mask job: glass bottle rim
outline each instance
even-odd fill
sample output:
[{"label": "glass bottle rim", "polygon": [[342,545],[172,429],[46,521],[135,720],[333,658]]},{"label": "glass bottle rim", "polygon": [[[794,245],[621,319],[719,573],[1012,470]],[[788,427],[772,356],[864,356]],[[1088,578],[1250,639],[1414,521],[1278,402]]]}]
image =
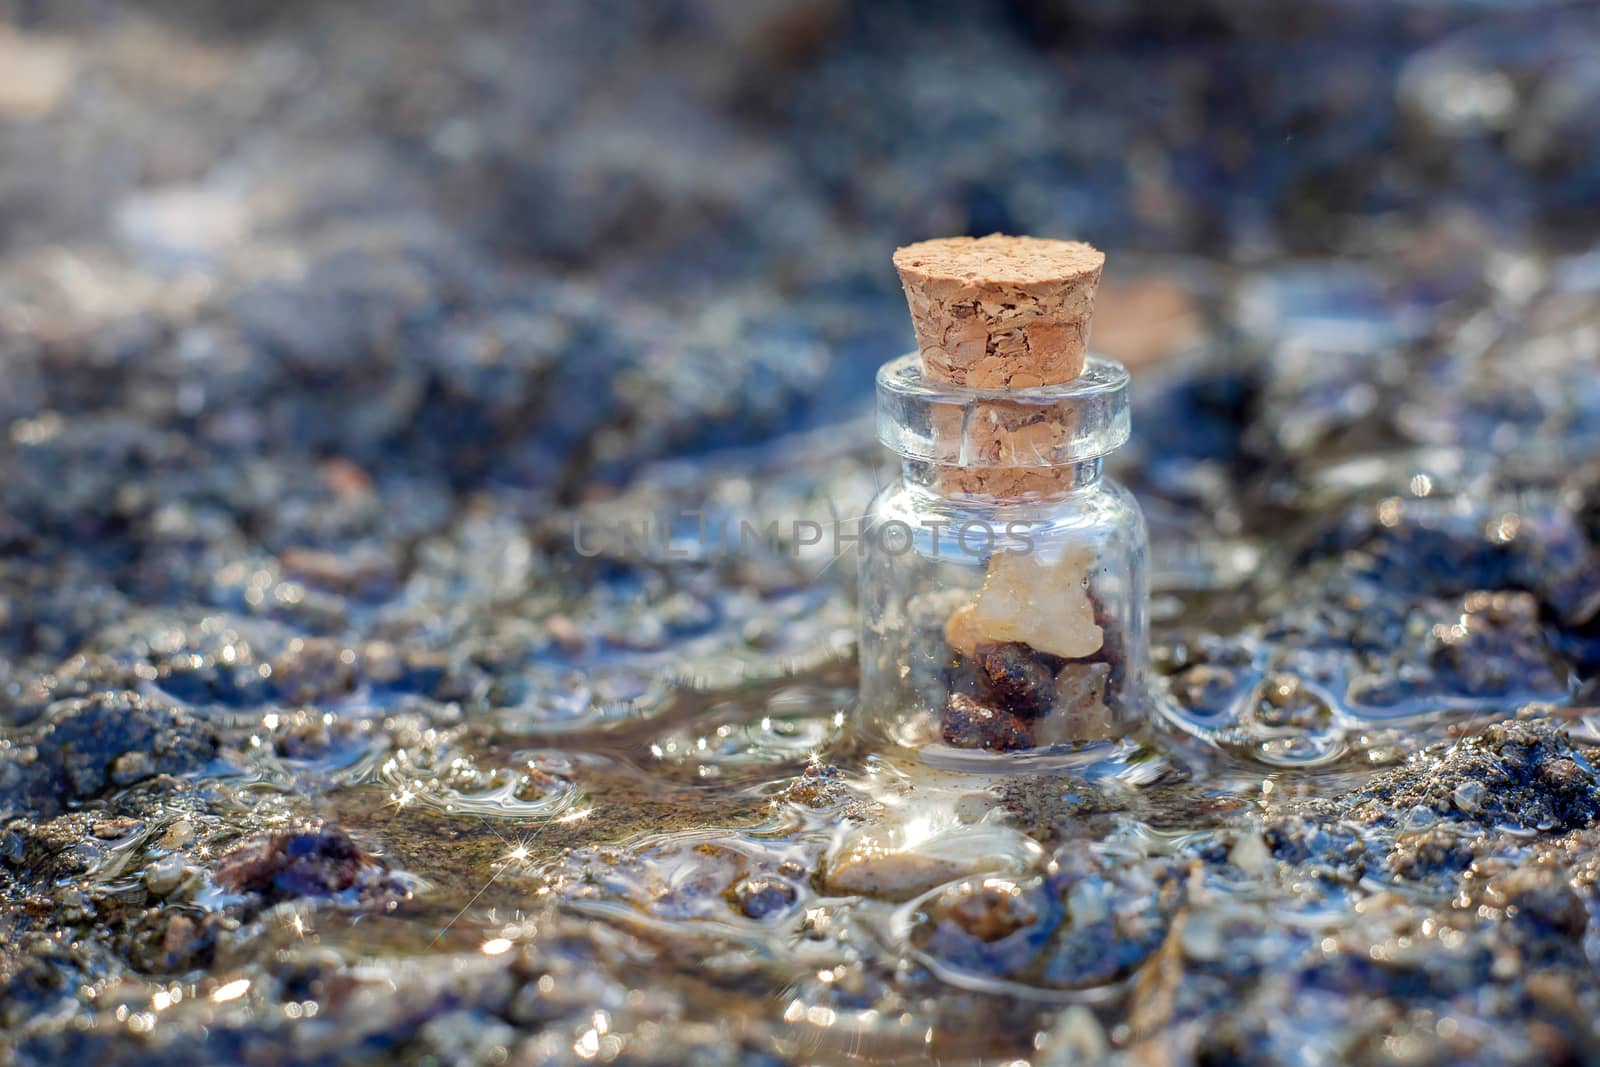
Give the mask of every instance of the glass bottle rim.
[{"label": "glass bottle rim", "polygon": [[1069,382],[1025,388],[984,389],[933,381],[926,376],[920,356],[914,352],[884,363],[876,374],[876,434],[881,443],[903,458],[939,465],[972,468],[1023,468],[1068,466],[1109,454],[1127,441],[1130,433],[1129,374],[1119,361],[1090,353],[1081,376]]}]

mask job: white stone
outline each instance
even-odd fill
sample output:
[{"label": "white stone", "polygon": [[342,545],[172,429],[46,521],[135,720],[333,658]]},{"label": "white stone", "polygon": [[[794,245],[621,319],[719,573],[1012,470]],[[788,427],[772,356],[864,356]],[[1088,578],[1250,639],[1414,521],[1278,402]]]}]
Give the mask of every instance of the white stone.
[{"label": "white stone", "polygon": [[1266,843],[1260,834],[1246,829],[1240,835],[1229,851],[1228,858],[1232,865],[1243,871],[1254,873],[1265,871],[1273,861]]},{"label": "white stone", "polygon": [[824,860],[822,881],[825,892],[897,901],[908,900],[943,884],[980,874],[1018,874],[1031,868],[1042,854],[1038,844],[1015,830],[986,823],[964,824],[947,805],[914,806],[910,809],[891,810],[880,822],[842,828]]},{"label": "white stone", "polygon": [[184,858],[182,854],[174,853],[153,862],[145,869],[144,878],[147,889],[154,896],[165,897],[177,890],[182,883],[185,875]]},{"label": "white stone", "polygon": [[1084,545],[1065,548],[1058,562],[1046,563],[1038,554],[1000,553],[991,559],[986,580],[963,632],[971,633],[978,643],[1021,642],[1041,652],[1072,659],[1090,656],[1102,647],[1105,635],[1096,622],[1087,587],[1088,574],[1095,562],[1094,552]]}]

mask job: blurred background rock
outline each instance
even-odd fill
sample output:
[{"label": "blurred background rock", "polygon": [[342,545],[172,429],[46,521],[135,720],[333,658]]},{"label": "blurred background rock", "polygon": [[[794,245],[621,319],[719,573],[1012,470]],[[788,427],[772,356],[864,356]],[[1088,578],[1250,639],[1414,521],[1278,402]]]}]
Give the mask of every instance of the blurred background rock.
[{"label": "blurred background rock", "polygon": [[0,418],[116,412],[126,435],[162,427],[207,453],[337,455],[379,472],[405,470],[461,488],[503,484],[572,500],[589,480],[621,481],[644,459],[751,441],[836,420],[865,403],[875,365],[910,344],[887,258],[894,245],[934,234],[1002,231],[1083,237],[1111,251],[1100,346],[1140,363],[1196,338],[1205,327],[1196,301],[1233,270],[1294,255],[1367,254],[1378,271],[1465,282],[1502,246],[1584,247],[1600,215],[1600,23],[1585,4],[1269,2],[916,4],[711,0],[605,5],[582,3],[7,3],[0,5],[0,308],[7,382]]}]

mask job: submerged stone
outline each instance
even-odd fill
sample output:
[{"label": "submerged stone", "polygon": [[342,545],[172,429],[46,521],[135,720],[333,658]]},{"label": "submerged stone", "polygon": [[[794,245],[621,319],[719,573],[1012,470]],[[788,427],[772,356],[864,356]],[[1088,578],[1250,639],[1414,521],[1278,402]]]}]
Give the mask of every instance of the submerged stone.
[{"label": "submerged stone", "polygon": [[742,914],[749,918],[760,920],[781,914],[792,906],[798,897],[793,885],[779,879],[763,876],[740,880],[729,892],[730,900]]},{"label": "submerged stone", "polygon": [[939,965],[969,980],[998,979],[1049,989],[1082,989],[1107,984],[1131,974],[1153,954],[1165,938],[1168,922],[1182,898],[1181,882],[1174,870],[1157,865],[1120,866],[1085,857],[1064,861],[1057,873],[1021,882],[990,879],[980,883],[963,883],[944,890],[919,911],[911,933],[911,943]]},{"label": "submerged stone", "polygon": [[404,883],[390,872],[385,861],[363,850],[343,829],[333,825],[314,829],[279,831],[263,835],[241,844],[219,860],[214,875],[219,884],[230,891],[249,894],[263,907],[300,898],[339,897],[368,909],[391,910],[411,895]]}]

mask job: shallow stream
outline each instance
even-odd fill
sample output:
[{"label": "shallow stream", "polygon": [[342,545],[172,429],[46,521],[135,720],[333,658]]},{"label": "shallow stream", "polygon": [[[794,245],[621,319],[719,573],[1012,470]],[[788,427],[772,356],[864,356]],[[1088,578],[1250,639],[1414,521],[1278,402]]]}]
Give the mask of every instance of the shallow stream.
[{"label": "shallow stream", "polygon": [[[14,20],[48,75],[30,96],[1,92],[0,271],[0,712],[0,1052],[24,1064],[413,1063],[1540,1063],[1585,1061],[1600,1038],[1600,709],[1600,254],[1587,248],[1599,176],[1593,16],[1555,4],[1483,29],[1446,4],[1394,15],[1314,3],[1316,36],[1218,4],[1175,37],[1160,4],[1066,19],[1029,3],[932,22],[900,4],[853,16],[825,4],[782,32],[692,3],[675,17],[404,4],[382,19],[341,4],[206,17],[179,3],[118,16],[22,5]],[[1134,366],[1134,438],[1112,472],[1136,490],[1153,529],[1155,675],[1146,730],[1041,772],[1018,757],[959,774],[869,742],[854,724],[854,553],[796,531],[854,519],[886,472],[866,419],[872,369],[907,343],[887,255],[897,240],[967,227],[1078,233],[1114,250],[1095,341]],[[1134,92],[1094,111],[1040,106],[1134,83],[1195,104],[1184,120]],[[606,139],[563,121],[582,104],[606,115]],[[728,61],[713,75],[682,42],[706,38]],[[700,524],[777,536],[707,541]],[[930,166],[933,132],[961,158]],[[662,85],[599,73],[659,70]],[[957,30],[978,59],[943,52]]]}]

